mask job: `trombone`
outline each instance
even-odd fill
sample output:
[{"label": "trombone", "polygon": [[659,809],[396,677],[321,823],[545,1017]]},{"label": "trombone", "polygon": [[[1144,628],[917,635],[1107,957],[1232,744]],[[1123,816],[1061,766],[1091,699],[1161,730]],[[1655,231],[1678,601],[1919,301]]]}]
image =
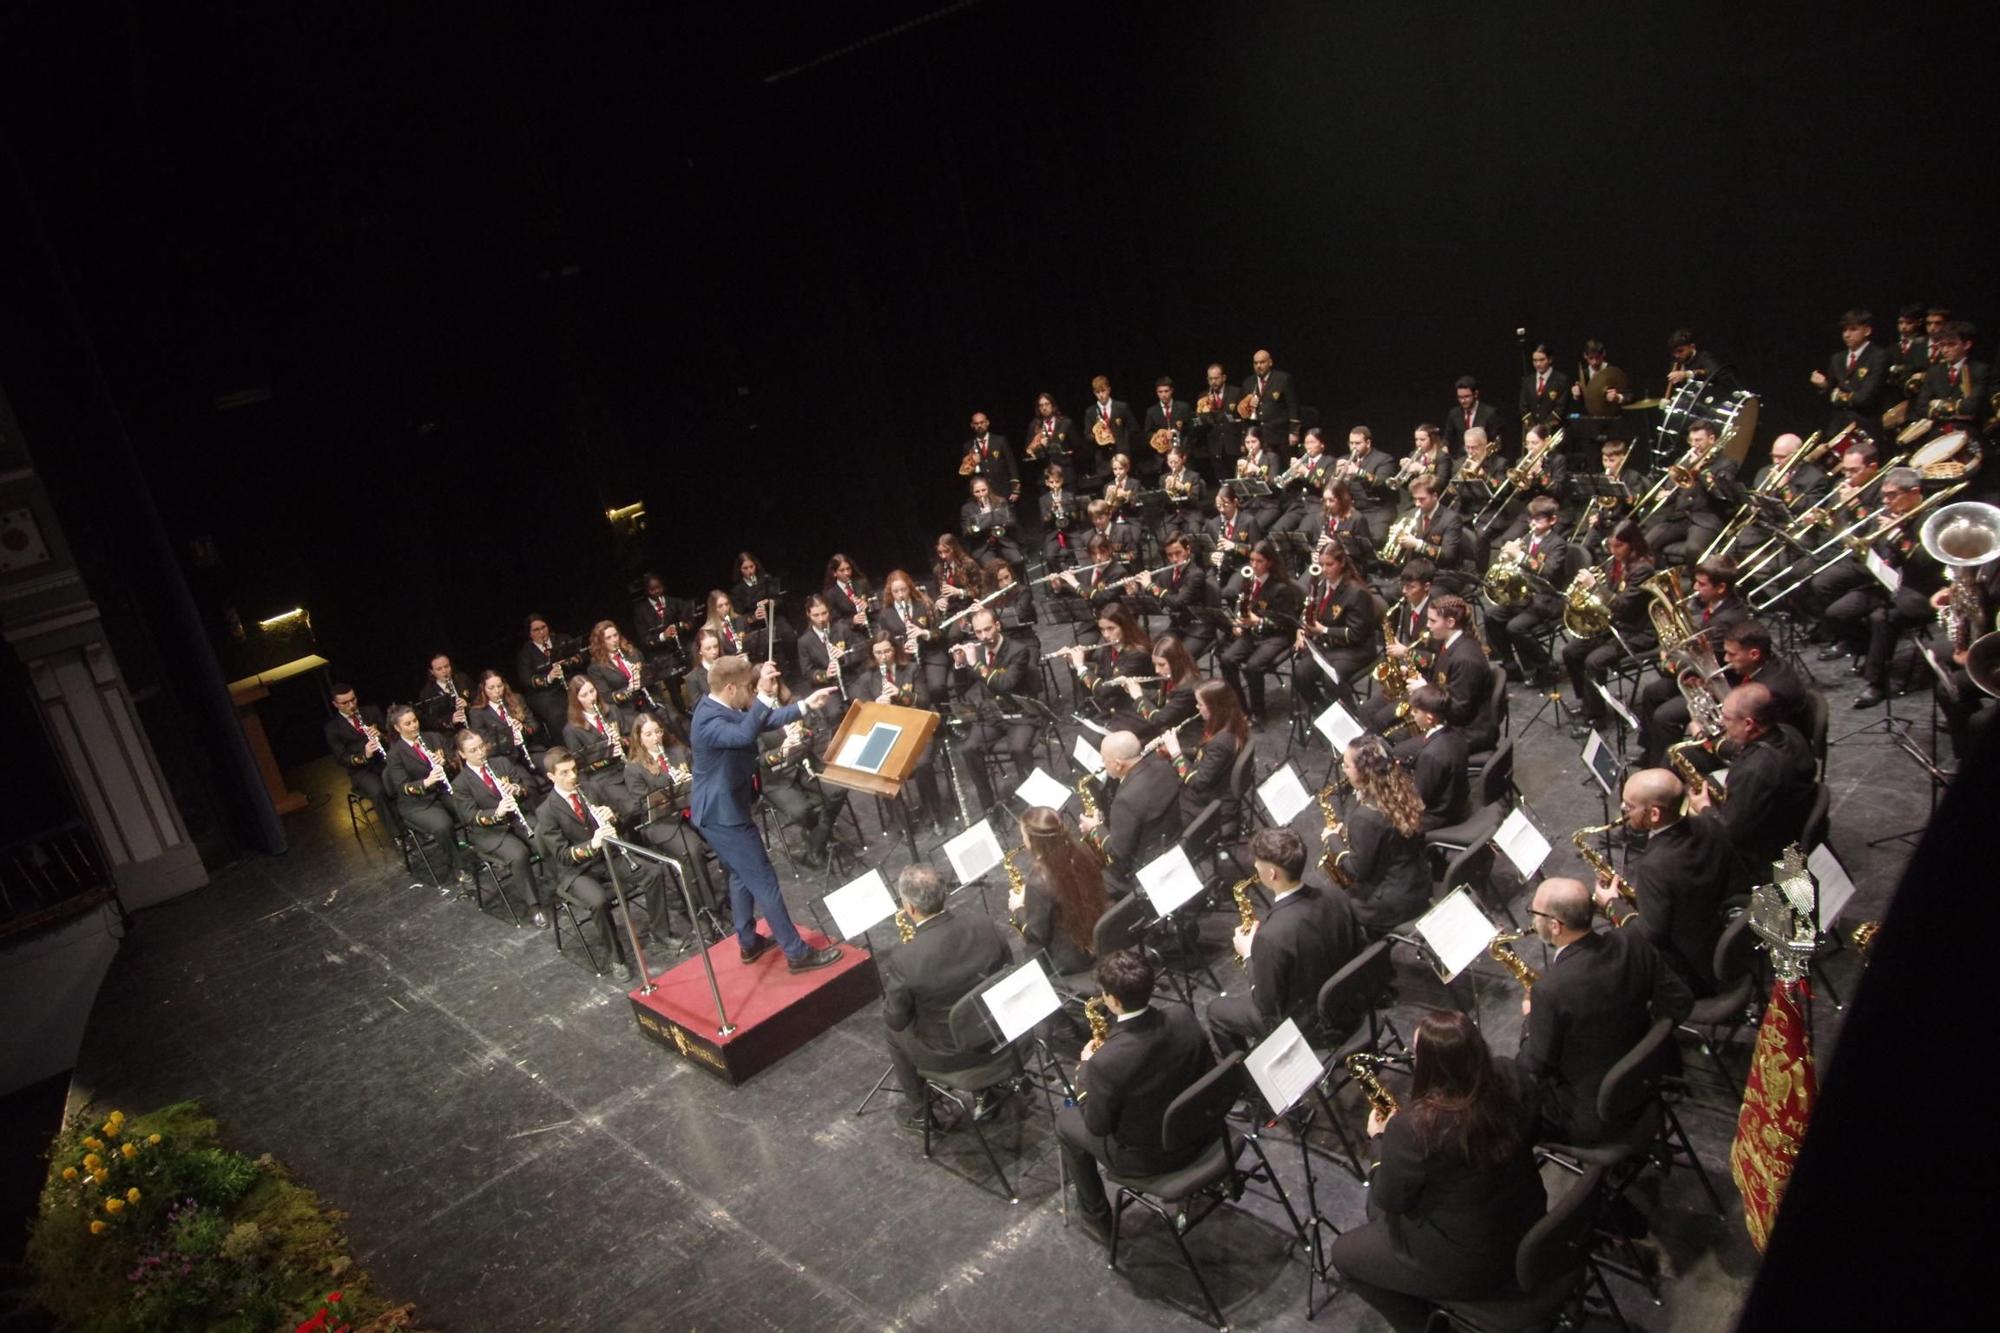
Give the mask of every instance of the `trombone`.
[{"label": "trombone", "polygon": [[[1909,455],[1903,454],[1891,460],[1859,487],[1843,496],[1843,486],[1837,485],[1799,515],[1787,528],[1771,537],[1747,558],[1738,575],[1739,585],[1744,583],[1787,546],[1799,544],[1808,532],[1845,504],[1859,504],[1872,488],[1878,485],[1890,470],[1904,463]],[[1808,558],[1817,556],[1837,539],[1830,538],[1807,553]]]},{"label": "trombone", "polygon": [[1812,552],[1809,559],[1834,544],[1840,548],[1809,572],[1791,580],[1775,593],[1770,592],[1771,586],[1784,578],[1782,572],[1767,579],[1747,599],[1753,610],[1763,611],[1782,600],[1797,588],[1851,553],[1863,559],[1875,542],[1891,534],[1911,520],[1922,516],[1966,487],[1967,482],[1960,482],[1927,498],[1904,514],[1888,516],[1890,520],[1864,536],[1856,535],[1858,530],[1870,522],[1879,522],[1885,515],[1879,510],[1858,519]]}]

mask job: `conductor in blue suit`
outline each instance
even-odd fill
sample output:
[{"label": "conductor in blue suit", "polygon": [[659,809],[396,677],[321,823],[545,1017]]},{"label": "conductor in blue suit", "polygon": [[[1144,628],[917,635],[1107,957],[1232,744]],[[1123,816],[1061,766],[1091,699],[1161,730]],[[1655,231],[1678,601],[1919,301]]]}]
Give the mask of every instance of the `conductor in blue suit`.
[{"label": "conductor in blue suit", "polygon": [[[780,674],[773,662],[754,669],[746,657],[730,656],[717,659],[709,668],[709,693],[699,701],[692,716],[693,776],[690,820],[728,872],[732,912],[743,964],[753,963],[774,944],[783,951],[793,972],[827,966],[842,956],[838,948],[811,949],[795,929],[761,838],[751,820],[752,778],[758,767],[758,737],[764,731],[783,727],[799,717],[802,704],[774,705]],[[832,685],[803,701],[803,706],[817,705],[838,691]],[[760,910],[772,929],[769,937],[756,932],[756,915]]]}]

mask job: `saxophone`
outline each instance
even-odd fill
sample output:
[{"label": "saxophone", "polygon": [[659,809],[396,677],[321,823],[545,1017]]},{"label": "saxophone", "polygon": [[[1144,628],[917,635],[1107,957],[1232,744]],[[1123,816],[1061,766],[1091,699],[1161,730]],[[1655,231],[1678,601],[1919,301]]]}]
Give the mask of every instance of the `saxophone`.
[{"label": "saxophone", "polygon": [[898,908],[894,914],[894,923],[901,940],[906,943],[913,939],[915,931],[915,926],[902,908]]},{"label": "saxophone", "polygon": [[1609,884],[1634,907],[1635,911],[1618,923],[1622,926],[1637,917],[1637,894],[1632,885],[1612,867],[1609,861],[1590,844],[1590,839],[1618,827],[1621,821],[1614,821],[1606,824],[1582,828],[1572,833],[1572,841],[1578,852],[1596,874],[1608,880]]},{"label": "saxophone", "polygon": [[1348,1056],[1344,1063],[1351,1077],[1361,1089],[1374,1110],[1385,1119],[1400,1109],[1397,1099],[1382,1083],[1373,1070],[1387,1061],[1385,1056],[1369,1052],[1358,1052]]},{"label": "saxophone", "polygon": [[[1258,881],[1258,876],[1253,873],[1232,885],[1230,891],[1235,901],[1238,913],[1238,931],[1253,931],[1259,922],[1248,890],[1249,886]],[[1237,957],[1238,966],[1247,966],[1247,958],[1239,953]]]},{"label": "saxophone", "polygon": [[1090,787],[1092,776],[1086,773],[1074,785],[1083,814],[1089,818],[1095,819],[1100,817],[1099,808]]},{"label": "saxophone", "polygon": [[1331,839],[1338,837],[1344,841],[1345,828],[1331,799],[1337,787],[1331,784],[1317,792],[1316,797],[1324,818],[1323,839],[1327,844],[1321,855],[1319,866],[1333,884],[1344,889],[1352,886],[1355,882],[1352,874],[1339,864],[1339,856],[1331,844]]},{"label": "saxophone", "polygon": [[1699,788],[1704,790],[1712,803],[1719,804],[1727,799],[1727,788],[1716,783],[1710,776],[1695,768],[1688,754],[1691,749],[1706,749],[1706,741],[1690,738],[1668,745],[1666,753],[1669,763],[1690,791]]},{"label": "saxophone", "polygon": [[1537,972],[1524,961],[1510,945],[1526,936],[1526,930],[1497,933],[1488,945],[1489,955],[1507,969],[1521,985],[1525,992],[1530,992],[1539,978]]},{"label": "saxophone", "polygon": [[1093,1052],[1100,1048],[1108,1036],[1111,1028],[1111,1016],[1102,996],[1093,996],[1085,1001],[1084,1012],[1091,1033],[1087,1049]]},{"label": "saxophone", "polygon": [[[1009,883],[1009,898],[1025,894],[1025,878],[1015,862],[1015,857],[1025,850],[1025,846],[1009,851],[1003,858],[1002,866]],[[1007,922],[1025,939],[1025,926],[1011,911]]]}]

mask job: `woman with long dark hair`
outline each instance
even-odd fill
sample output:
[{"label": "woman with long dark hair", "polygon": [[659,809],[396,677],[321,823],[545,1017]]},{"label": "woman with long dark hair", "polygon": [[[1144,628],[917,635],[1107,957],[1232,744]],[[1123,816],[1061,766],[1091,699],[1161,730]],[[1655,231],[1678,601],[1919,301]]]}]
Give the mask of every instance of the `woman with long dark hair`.
[{"label": "woman with long dark hair", "polygon": [[849,556],[836,552],[828,561],[821,591],[836,621],[852,624],[857,629],[866,630],[869,625],[870,597],[872,586],[856,562]]},{"label": "woman with long dark hair", "polygon": [[1143,723],[1125,690],[1124,681],[1152,674],[1151,641],[1128,605],[1120,600],[1106,604],[1096,615],[1097,641],[1094,645],[1073,644],[1064,653],[1077,677],[1079,695],[1089,694],[1102,714],[1122,719],[1113,729],[1137,730]]},{"label": "woman with long dark hair", "polygon": [[1153,674],[1160,678],[1149,686],[1130,680],[1125,687],[1145,725],[1135,733],[1143,740],[1149,740],[1168,729],[1178,727],[1197,716],[1196,691],[1204,680],[1184,641],[1177,634],[1167,633],[1154,642],[1151,651]]},{"label": "woman with long dark hair", "polygon": [[1342,758],[1342,769],[1352,790],[1343,812],[1345,838],[1335,866],[1353,878],[1347,893],[1355,900],[1356,915],[1371,932],[1378,935],[1421,915],[1430,902],[1431,876],[1424,856],[1422,834],[1423,803],[1410,772],[1395,761],[1387,743],[1372,732],[1351,742]]},{"label": "woman with long dark hair", "polygon": [[1523,1081],[1511,1062],[1495,1061],[1471,1018],[1455,1012],[1436,1012],[1421,1020],[1412,1043],[1413,1073],[1406,1105],[1387,1116],[1372,1111],[1368,1128],[1380,1154],[1369,1190],[1369,1223],[1335,1238],[1329,1255],[1351,1288],[1399,1330],[1421,1333],[1437,1300],[1477,1300],[1513,1291],[1519,1242],[1546,1213],[1546,1194],[1534,1160]]},{"label": "woman with long dark hair", "polygon": [[589,636],[589,676],[597,684],[600,695],[623,726],[629,726],[631,719],[650,704],[644,680],[645,665],[638,648],[625,638],[614,621],[603,620],[596,623]]},{"label": "woman with long dark hair", "polygon": [[1182,782],[1180,809],[1183,820],[1193,820],[1211,800],[1225,799],[1230,793],[1230,775],[1240,752],[1249,742],[1251,728],[1234,691],[1225,681],[1208,680],[1196,689],[1195,698],[1203,729],[1201,740],[1190,750],[1183,747],[1178,731],[1163,732],[1163,746]]},{"label": "woman with long dark hair", "polygon": [[596,681],[588,674],[570,677],[567,718],[563,733],[563,744],[578,760],[580,773],[586,776],[597,774],[616,765],[621,773],[625,757],[622,729],[601,702],[602,697]]},{"label": "woman with long dark hair", "polygon": [[1222,600],[1232,619],[1231,637],[1218,653],[1221,673],[1242,699],[1254,721],[1262,722],[1265,710],[1265,674],[1277,666],[1293,645],[1303,606],[1303,594],[1290,578],[1282,548],[1267,540],[1258,540],[1251,549],[1247,571],[1240,571],[1223,590]]},{"label": "woman with long dark hair", "polygon": [[491,753],[515,759],[537,777],[540,773],[540,756],[549,742],[539,720],[503,675],[496,670],[487,669],[479,676],[475,692],[479,704],[468,712],[468,725],[486,740]]},{"label": "woman with long dark hair", "polygon": [[1009,914],[1031,949],[1046,949],[1055,972],[1066,974],[1088,971],[1094,964],[1093,940],[1096,923],[1109,905],[1101,859],[1071,833],[1057,810],[1042,805],[1028,808],[1020,818],[1020,830],[1032,862],[1021,892],[1009,896]]},{"label": "woman with long dark hair", "polygon": [[[1375,613],[1374,597],[1345,545],[1333,538],[1323,539],[1315,557],[1321,571],[1307,586],[1296,644],[1294,681],[1300,701],[1316,715],[1331,698],[1353,708],[1352,683],[1376,661],[1381,619]],[[1330,680],[1320,664],[1322,660],[1338,674],[1338,684]]]},{"label": "woman with long dark hair", "polygon": [[745,618],[750,630],[751,657],[766,655],[766,635],[770,640],[770,655],[782,664],[793,658],[796,632],[783,614],[781,603],[783,591],[754,553],[744,549],[737,554],[735,562],[736,577],[727,592],[733,609]]}]

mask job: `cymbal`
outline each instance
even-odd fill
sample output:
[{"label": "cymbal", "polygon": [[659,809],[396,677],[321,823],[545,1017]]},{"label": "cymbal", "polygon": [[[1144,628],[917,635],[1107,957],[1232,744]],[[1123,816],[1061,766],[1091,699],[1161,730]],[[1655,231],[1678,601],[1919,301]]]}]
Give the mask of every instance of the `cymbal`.
[{"label": "cymbal", "polygon": [[1640,399],[1619,404],[1624,411],[1633,411],[1648,410],[1659,407],[1663,401],[1658,398]]}]

